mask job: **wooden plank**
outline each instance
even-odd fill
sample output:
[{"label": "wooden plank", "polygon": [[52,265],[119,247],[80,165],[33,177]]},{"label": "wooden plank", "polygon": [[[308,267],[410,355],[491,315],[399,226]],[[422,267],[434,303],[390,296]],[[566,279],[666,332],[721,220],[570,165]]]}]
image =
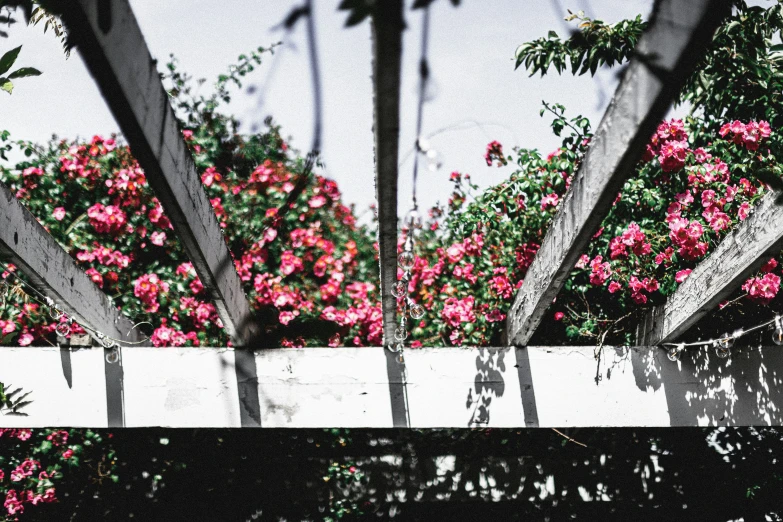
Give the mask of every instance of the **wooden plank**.
[{"label": "wooden plank", "polygon": [[[677,363],[668,360],[665,349],[650,347],[523,347],[477,348],[432,348],[408,350],[406,358],[410,428],[449,427],[529,427],[529,408],[534,407],[540,427],[709,426],[783,426],[783,389],[769,384],[783,363],[783,352],[776,346],[733,349],[729,359],[719,359],[712,350],[688,350]],[[234,350],[229,348],[123,348],[125,422],[129,426],[208,427],[243,427],[235,374],[236,354],[251,353],[256,359],[261,426],[265,427],[394,427],[391,390],[383,347]],[[74,352],[70,386],[61,373],[59,349],[0,346],[0,380],[31,390],[34,401],[24,419],[0,415],[0,427],[60,425],[106,427],[108,415],[101,401],[86,401],[93,406],[83,407],[86,396],[100,396],[107,383],[100,365],[104,350],[91,347]],[[525,351],[530,367],[524,383],[513,363],[520,360]],[[523,385],[537,388],[533,405],[520,393]]]},{"label": "wooden plank", "polygon": [[[383,328],[383,345],[388,346],[395,344],[394,333],[396,326],[396,299],[389,291],[397,280],[397,245],[398,159],[400,116],[400,90],[403,18],[403,0],[390,0],[377,3],[372,17],[374,118],[376,193],[378,213],[379,270]],[[389,381],[389,393],[394,427],[409,427],[406,387],[404,383],[405,366],[393,352],[387,350],[385,354]]]},{"label": "wooden plank", "polygon": [[373,57],[374,115],[376,185],[378,212],[378,234],[381,292],[384,330],[384,345],[394,345],[394,333],[396,326],[396,299],[389,290],[397,280],[397,223],[398,158],[400,121],[399,114],[403,18],[402,14],[403,0],[391,0],[379,4],[373,17]]},{"label": "wooden plank", "polygon": [[668,299],[666,303],[650,310],[637,327],[637,345],[655,345],[674,341],[739,287],[746,279],[752,275],[772,256],[783,249],[783,207],[775,201],[779,194],[770,191],[756,206],[749,217],[724,238],[712,254],[696,266],[690,275]]},{"label": "wooden plank", "polygon": [[146,176],[162,205],[199,276],[215,305],[227,331],[236,345],[248,345],[257,335],[258,329],[224,238],[191,156],[186,147],[156,66],[147,47],[135,17],[127,0],[70,0],[62,2],[62,17],[86,64],[97,83]]},{"label": "wooden plank", "polygon": [[132,329],[133,323],[119,311],[117,307],[90,279],[4,184],[0,183],[0,258],[17,266],[27,277],[28,282],[37,290],[54,301],[56,305],[76,321],[115,339],[138,341],[141,337],[140,331]]},{"label": "wooden plank", "polygon": [[665,115],[673,99],[695,66],[719,24],[730,12],[730,2],[726,0],[659,0],[655,5],[651,23],[637,45],[636,52],[594,136],[590,147],[546,235],[509,312],[506,327],[507,342],[516,345],[527,345],[542,318],[605,216],[626,179],[631,174],[657,124]]}]

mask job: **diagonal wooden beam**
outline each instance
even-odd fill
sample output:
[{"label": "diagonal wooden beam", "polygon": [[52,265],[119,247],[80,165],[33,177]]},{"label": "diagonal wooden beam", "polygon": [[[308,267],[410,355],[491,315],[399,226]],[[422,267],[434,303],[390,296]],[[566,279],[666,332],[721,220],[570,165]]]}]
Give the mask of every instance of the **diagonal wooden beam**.
[{"label": "diagonal wooden beam", "polygon": [[549,229],[508,314],[506,333],[508,344],[523,345],[528,343],[547,309],[557,295],[581,254],[611,207],[618,192],[634,168],[653,132],[709,44],[716,29],[724,18],[730,14],[730,2],[726,0],[658,0],[655,4],[650,25],[638,43],[635,54],[592,140],[591,146],[582,163],[562,204]]},{"label": "diagonal wooden beam", "polygon": [[117,307],[90,279],[4,184],[0,183],[0,258],[17,266],[27,277],[34,288],[54,301],[57,306],[78,322],[96,330],[111,338],[134,342],[140,340],[140,333],[129,319],[121,314]]},{"label": "diagonal wooden beam", "polygon": [[394,344],[395,323],[397,302],[389,290],[397,279],[397,208],[400,88],[403,18],[402,14],[403,0],[390,0],[378,3],[373,18],[373,54],[375,159],[376,169],[376,187],[378,210],[378,234],[381,292],[384,332],[384,345]]},{"label": "diagonal wooden beam", "polygon": [[69,30],[69,37],[74,41],[115,117],[146,177],[161,203],[202,282],[216,306],[221,319],[236,345],[246,345],[255,338],[258,329],[223,235],[181,134],[166,92],[135,17],[127,0],[68,0],[62,2],[62,17]]},{"label": "diagonal wooden beam", "polygon": [[783,249],[783,207],[776,200],[779,194],[772,192],[766,195],[754,209],[752,214],[733,231],[724,238],[712,254],[700,263],[665,303],[650,310],[637,327],[636,345],[656,345],[674,341],[740,286],[742,282],[755,273],[769,258]]}]

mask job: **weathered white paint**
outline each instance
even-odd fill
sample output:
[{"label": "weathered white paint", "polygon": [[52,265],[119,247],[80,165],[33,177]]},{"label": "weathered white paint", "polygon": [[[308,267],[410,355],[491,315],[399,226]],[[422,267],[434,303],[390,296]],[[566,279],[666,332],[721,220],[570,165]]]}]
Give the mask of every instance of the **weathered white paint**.
[{"label": "weathered white paint", "polygon": [[[664,349],[645,347],[618,348],[564,347],[494,348],[432,348],[406,351],[406,379],[398,384],[406,396],[401,398],[410,427],[473,427],[706,426],[783,425],[783,348],[772,347],[736,349],[729,359],[718,359],[710,350],[688,351],[679,362],[669,362]],[[256,351],[261,427],[394,427],[387,360],[383,348],[352,348],[269,349]],[[223,348],[123,348],[121,364],[124,375],[124,409],[126,426],[215,427],[241,426],[233,349]],[[82,426],[103,427],[107,426],[106,383],[102,349],[88,348],[71,352],[69,388],[60,351],[55,348],[4,348],[0,348],[0,381],[26,388],[35,402],[23,410],[30,415],[23,418],[0,415],[0,426]],[[526,353],[532,390],[522,390],[517,369],[522,353]],[[536,412],[523,410],[532,396],[534,391]]]},{"label": "weathered white paint", "polygon": [[69,0],[62,2],[62,17],[72,38],[124,134],[149,183],[159,199],[195,269],[217,308],[222,321],[237,345],[246,345],[258,336],[258,331],[228,248],[191,156],[185,144],[166,92],[161,82],[155,60],[151,56],[128,0]]},{"label": "weathered white paint", "polygon": [[546,311],[562,287],[575,264],[611,207],[618,192],[635,167],[655,127],[664,116],[680,87],[690,75],[720,22],[730,13],[730,2],[726,0],[661,0],[656,2],[651,22],[635,49],[635,54],[593,138],[589,149],[529,269],[507,318],[506,335],[508,344],[523,345],[528,343]]},{"label": "weathered white paint", "polygon": [[515,427],[524,425],[520,388],[516,370],[514,350],[510,348],[461,349],[426,348],[406,351],[405,358],[407,373],[407,389],[411,426],[420,427],[462,426],[487,427]]},{"label": "weathered white paint", "polygon": [[311,348],[307,349],[281,349],[256,352],[262,427],[319,427],[330,426],[359,427],[388,427],[392,425],[392,416],[385,356],[381,348],[342,348],[338,358],[334,349]]},{"label": "weathered white paint", "polygon": [[[646,386],[642,389],[636,385],[633,364],[635,358],[641,364],[643,355],[629,348],[608,348],[601,350],[601,360],[596,360],[593,348],[575,347],[530,347],[529,351],[540,426],[554,427],[563,426],[669,426],[666,398],[663,389]],[[597,375],[601,380],[595,382]],[[659,355],[666,355],[661,351]]]},{"label": "weathered white paint", "polygon": [[721,241],[717,248],[708,258],[699,263],[687,279],[665,303],[650,310],[637,327],[637,345],[655,345],[674,341],[738,288],[747,278],[753,274],[773,255],[783,249],[783,209],[778,201],[779,193],[771,192],[766,195],[753,210],[751,215]]},{"label": "weathered white paint", "polygon": [[122,350],[122,365],[124,372],[125,423],[127,427],[148,426],[196,427],[240,427],[240,421],[237,383],[234,369],[234,352],[228,349],[156,348],[127,348]]},{"label": "weathered white paint", "polygon": [[107,427],[106,384],[102,349],[61,350],[55,347],[36,348],[12,347],[0,347],[0,381],[15,388],[20,387],[26,392],[33,392],[25,399],[34,401],[20,410],[28,416],[0,415],[0,427],[94,426],[92,427]]}]

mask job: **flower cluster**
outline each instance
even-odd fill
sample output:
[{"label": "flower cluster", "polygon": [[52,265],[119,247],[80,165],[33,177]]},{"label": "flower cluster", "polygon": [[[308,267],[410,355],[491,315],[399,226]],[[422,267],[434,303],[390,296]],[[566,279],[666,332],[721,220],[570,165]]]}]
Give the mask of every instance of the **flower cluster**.
[{"label": "flower cluster", "polygon": [[486,152],[484,157],[486,162],[488,166],[492,166],[494,160],[499,168],[500,167],[507,165],[508,162],[503,152],[502,145],[497,141],[492,141],[487,145]]},{"label": "flower cluster", "polygon": [[771,136],[771,129],[769,123],[765,121],[751,121],[746,124],[734,119],[731,123],[724,124],[718,133],[723,137],[730,135],[733,142],[741,145],[752,151],[758,150],[761,141]]}]

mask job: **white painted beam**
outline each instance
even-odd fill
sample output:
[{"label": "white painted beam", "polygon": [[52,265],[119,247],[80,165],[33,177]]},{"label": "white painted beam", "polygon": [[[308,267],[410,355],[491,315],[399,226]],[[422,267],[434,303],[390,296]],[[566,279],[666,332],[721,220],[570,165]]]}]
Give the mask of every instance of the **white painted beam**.
[{"label": "white painted beam", "polygon": [[730,2],[726,0],[658,0],[655,4],[651,22],[635,49],[635,54],[593,138],[589,149],[546,235],[509,312],[506,327],[507,343],[515,345],[524,345],[528,343],[546,311],[558,293],[589,241],[610,209],[619,190],[634,168],[653,132],[687,78],[693,71],[700,56],[712,40],[712,35],[720,23],[730,12]]},{"label": "white painted beam", "polygon": [[245,345],[255,338],[258,331],[228,248],[191,156],[187,149],[158,72],[134,15],[127,0],[69,0],[61,2],[62,16],[69,30],[69,38],[76,43],[80,53],[97,83],[149,182],[161,203],[203,284],[217,308],[222,321],[236,345]]},{"label": "white painted beam", "polygon": [[637,345],[656,345],[674,341],[740,286],[748,277],[752,275],[773,255],[783,249],[783,206],[776,201],[779,193],[769,192],[757,205],[750,216],[724,238],[712,254],[696,266],[690,275],[668,299],[666,303],[651,309],[637,327]]},{"label": "white painted beam", "polygon": [[[387,374],[384,348],[355,348],[260,349],[255,352],[261,427],[394,427],[390,383],[404,387],[407,395],[406,412],[412,428],[448,427],[743,426],[783,426],[783,394],[776,368],[783,368],[783,349],[772,347],[733,349],[730,359],[718,359],[711,350],[687,351],[679,362],[670,362],[662,348],[622,347],[430,348],[406,351],[407,378],[396,381]],[[129,426],[209,427],[242,427],[234,350],[227,348],[122,348],[125,424]],[[0,381],[30,390],[33,403],[24,409],[29,417],[0,416],[0,427],[61,425],[100,427],[108,425],[104,396],[106,384],[102,362],[103,350],[86,348],[72,352],[67,373],[63,366],[64,358],[56,348],[4,348],[0,348]],[[518,369],[526,360],[528,375]]]}]

